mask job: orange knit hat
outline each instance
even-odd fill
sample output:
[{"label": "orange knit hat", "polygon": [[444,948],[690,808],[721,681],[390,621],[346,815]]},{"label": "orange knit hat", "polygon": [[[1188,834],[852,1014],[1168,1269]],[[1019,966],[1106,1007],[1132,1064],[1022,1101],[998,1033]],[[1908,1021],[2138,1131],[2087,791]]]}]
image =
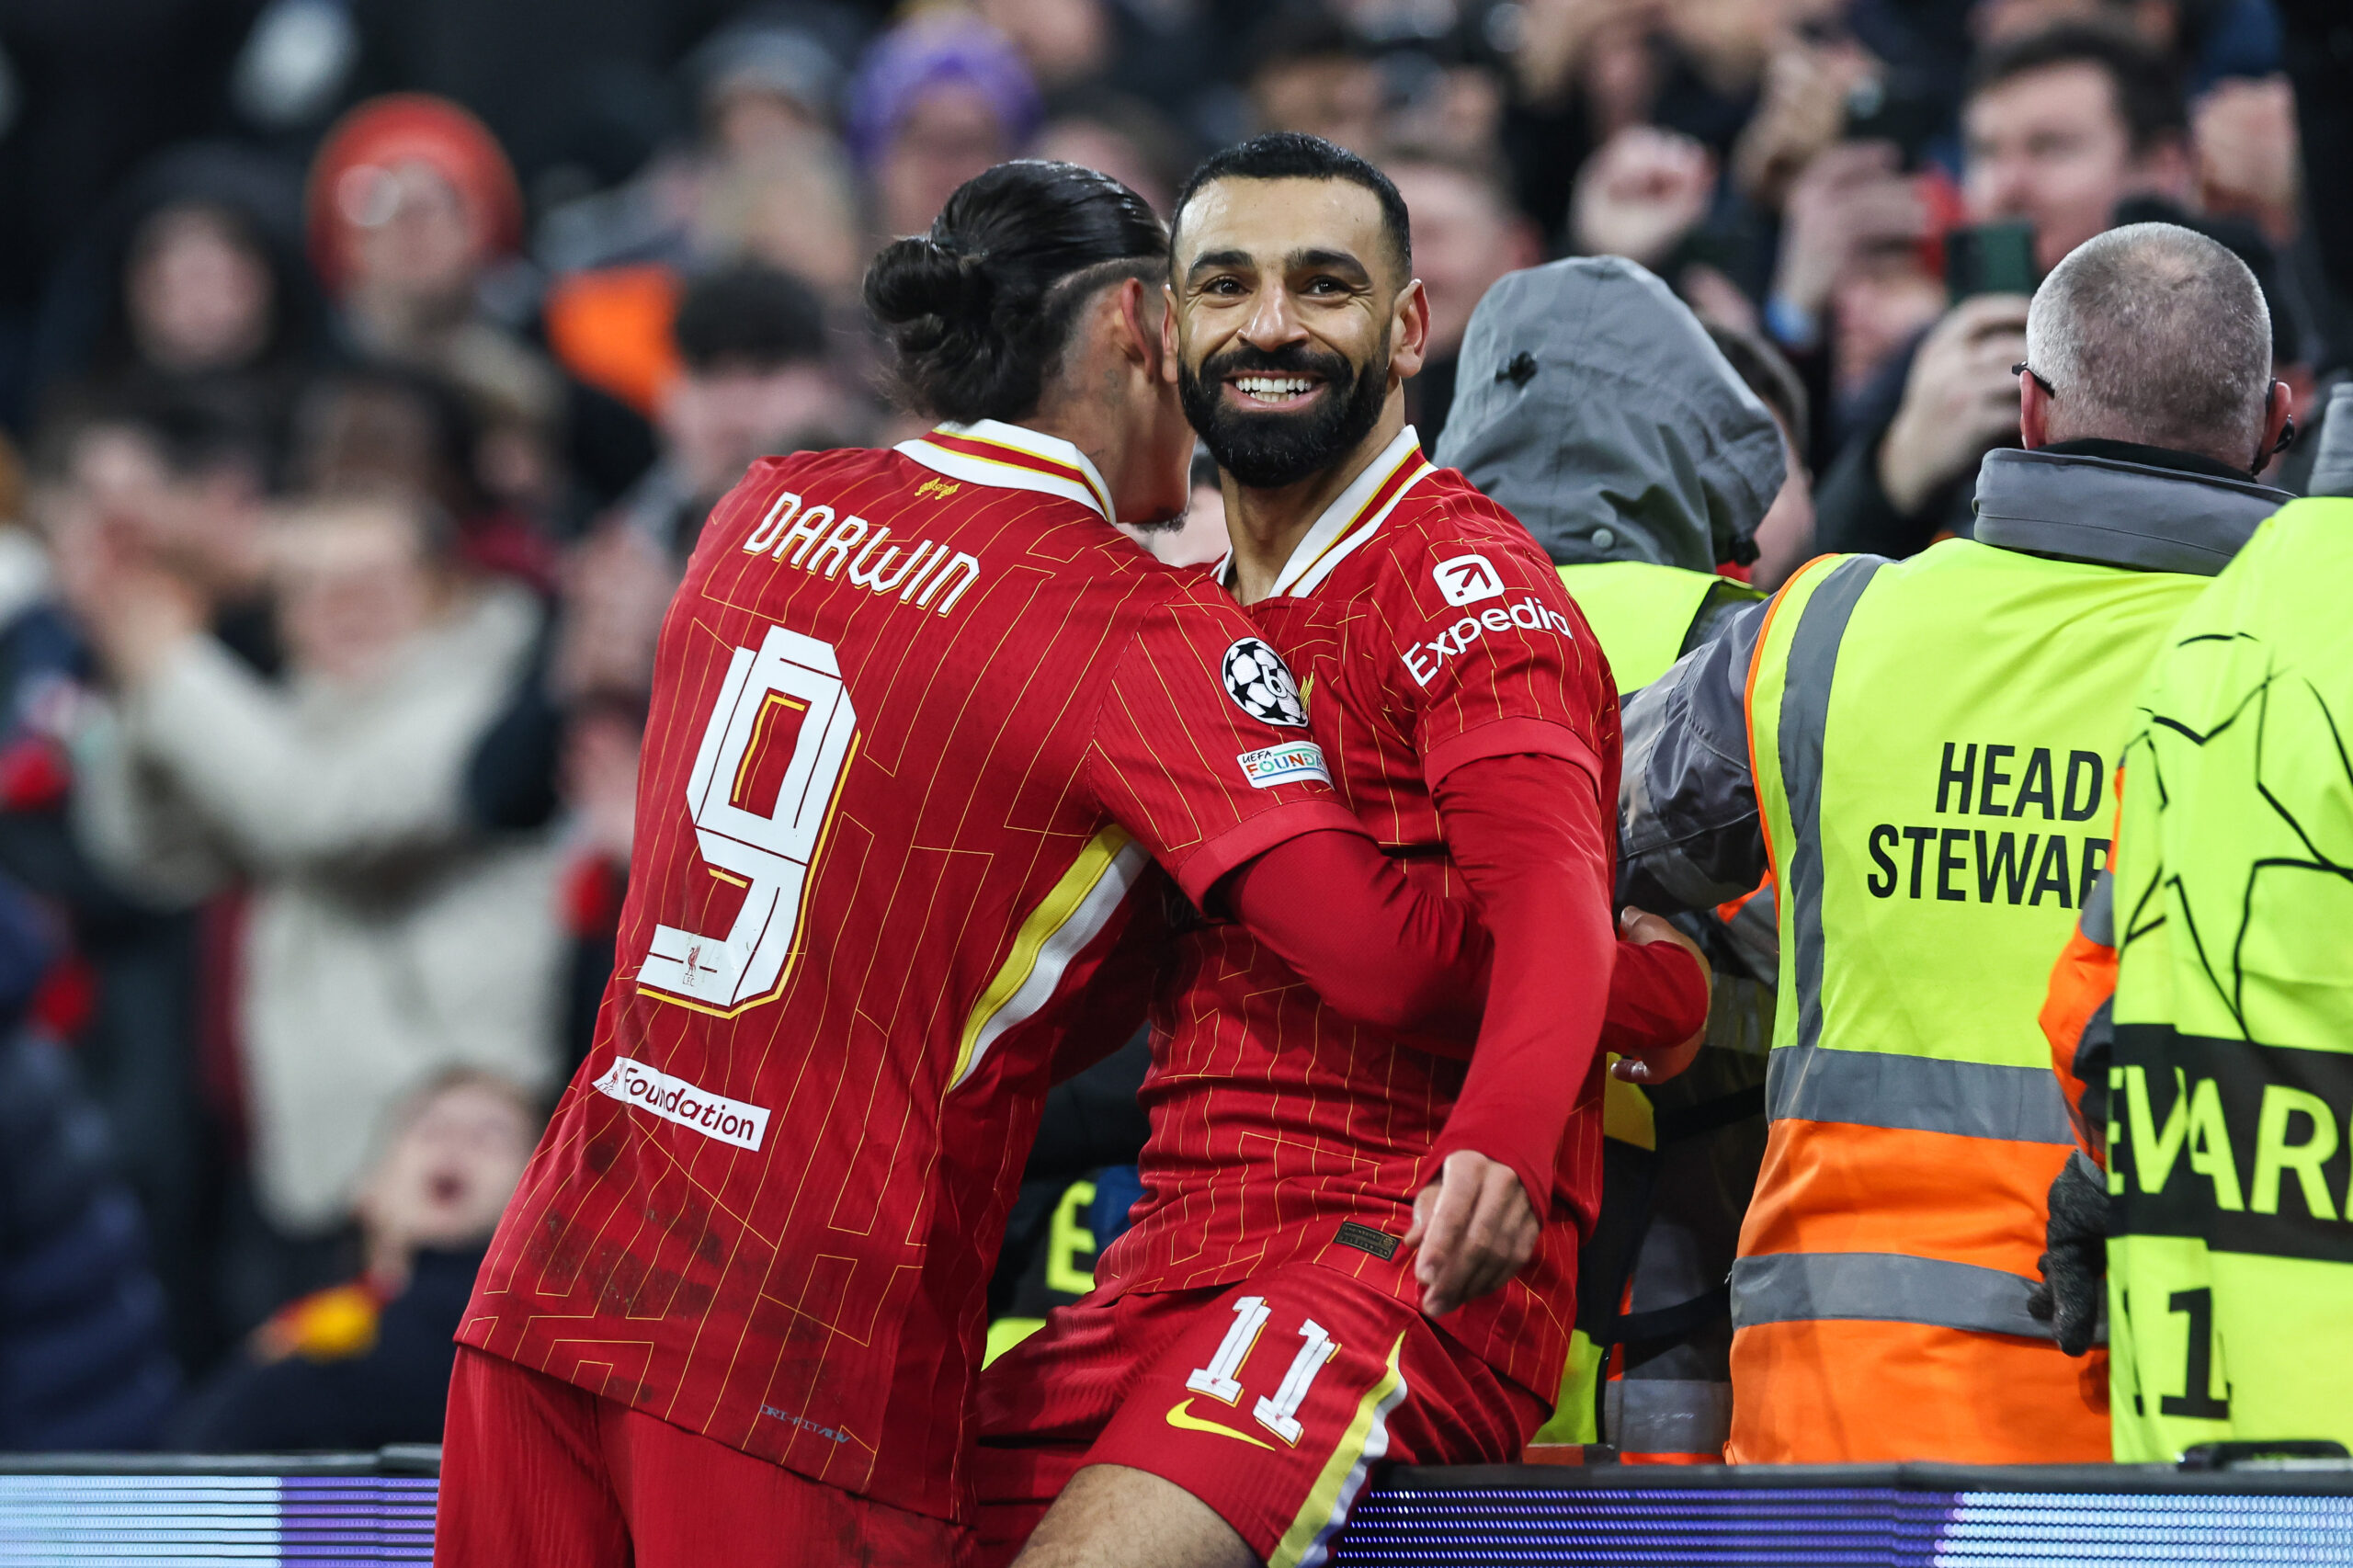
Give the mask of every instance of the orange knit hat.
[{"label": "orange knit hat", "polygon": [[350,109],[329,132],[313,163],[306,199],[308,244],[313,265],[329,291],[338,291],[349,276],[353,232],[362,224],[371,178],[408,162],[424,162],[449,182],[470,214],[490,256],[506,255],[520,247],[524,207],[514,170],[495,138],[479,119],[453,101],[425,94],[393,94],[369,99]]}]

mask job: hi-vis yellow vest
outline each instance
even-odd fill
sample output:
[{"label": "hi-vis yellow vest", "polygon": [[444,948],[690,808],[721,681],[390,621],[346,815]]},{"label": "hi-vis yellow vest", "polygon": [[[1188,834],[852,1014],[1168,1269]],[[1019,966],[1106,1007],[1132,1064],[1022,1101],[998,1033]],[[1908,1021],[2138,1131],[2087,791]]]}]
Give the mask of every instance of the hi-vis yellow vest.
[{"label": "hi-vis yellow vest", "polygon": [[1955,540],[1901,563],[1854,556],[1813,562],[1784,589],[1763,632],[1749,684],[1749,720],[1760,812],[1779,893],[1780,986],[1767,1093],[1772,1132],[1733,1277],[1734,1410],[1730,1456],[1749,1462],[1940,1458],[1971,1462],[2098,1458],[2106,1436],[2077,1374],[2025,1308],[2044,1240],[2045,1193],[2073,1142],[2037,1017],[2048,974],[2109,850],[2108,782],[2131,706],[2164,636],[2206,579],[2051,560]]},{"label": "hi-vis yellow vest", "polygon": [[1624,697],[1656,680],[1681,656],[1684,643],[1711,590],[1739,586],[1716,574],[1643,562],[1614,562],[1558,567],[1558,575],[1584,615],[1610,665],[1619,693]]},{"label": "hi-vis yellow vest", "polygon": [[2172,631],[2143,699],[2126,760],[2114,909],[2119,954],[2109,1136],[2113,1228],[2109,1255],[2114,1452],[2119,1460],[2165,1460],[2193,1444],[2220,1439],[2332,1438],[2353,1446],[2353,499],[2296,501],[2271,517]]},{"label": "hi-vis yellow vest", "polygon": [[[1711,592],[1739,586],[1718,575],[1650,562],[1625,562],[1560,566],[1559,576],[1600,644],[1621,699],[1657,679],[1681,656],[1685,642]],[[1603,1353],[1582,1330],[1574,1331],[1553,1415],[1531,1440],[1537,1446],[1598,1441],[1597,1398]],[[1653,1104],[1640,1087],[1612,1077],[1604,1079],[1605,1136],[1646,1151],[1656,1146]]]}]

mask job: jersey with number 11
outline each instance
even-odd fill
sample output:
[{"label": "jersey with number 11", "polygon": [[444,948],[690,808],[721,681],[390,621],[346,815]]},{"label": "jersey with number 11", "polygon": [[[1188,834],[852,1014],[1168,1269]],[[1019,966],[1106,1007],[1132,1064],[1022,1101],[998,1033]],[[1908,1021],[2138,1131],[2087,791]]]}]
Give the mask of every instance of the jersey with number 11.
[{"label": "jersey with number 11", "polygon": [[631,882],[594,1050],[566,1094],[492,1247],[460,1340],[845,1489],[944,1517],[965,1509],[964,1413],[983,1331],[985,1283],[1055,1062],[1119,1044],[1138,1017],[1167,873],[1196,898],[1228,869],[1298,833],[1356,824],[1333,801],[1280,662],[1207,578],[1164,569],[1108,525],[1103,483],[1074,447],[1007,425],[942,428],[893,450],[809,454],[762,462],[712,514],[663,630],[641,774]]}]

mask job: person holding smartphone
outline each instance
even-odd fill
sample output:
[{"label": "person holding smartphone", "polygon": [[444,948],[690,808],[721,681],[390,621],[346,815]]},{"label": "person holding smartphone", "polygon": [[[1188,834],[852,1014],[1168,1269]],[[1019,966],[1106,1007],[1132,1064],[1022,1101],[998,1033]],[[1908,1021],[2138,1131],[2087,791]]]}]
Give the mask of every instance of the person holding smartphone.
[{"label": "person holding smartphone", "polygon": [[1984,453],[2017,439],[2017,389],[2009,368],[2024,357],[2028,300],[2035,282],[2086,240],[2117,223],[2119,206],[2137,197],[2185,203],[2194,187],[2186,104],[2166,63],[2146,46],[2109,29],[2063,25],[1999,45],[1980,57],[1963,109],[1963,208],[1972,225],[1947,239],[1953,306],[1918,341],[1857,395],[1843,454],[1825,477],[1816,504],[1819,548],[1909,556],[1947,534],[1970,534],[1972,482]]}]

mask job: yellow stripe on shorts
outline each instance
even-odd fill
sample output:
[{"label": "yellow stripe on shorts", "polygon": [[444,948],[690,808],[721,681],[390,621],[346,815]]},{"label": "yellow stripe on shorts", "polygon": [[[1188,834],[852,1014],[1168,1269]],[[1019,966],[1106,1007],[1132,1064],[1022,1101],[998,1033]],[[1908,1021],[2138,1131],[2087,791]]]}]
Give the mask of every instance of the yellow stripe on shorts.
[{"label": "yellow stripe on shorts", "polygon": [[1400,1365],[1404,1335],[1401,1333],[1388,1356],[1386,1374],[1362,1397],[1347,1430],[1317,1478],[1305,1503],[1268,1558],[1268,1568],[1320,1568],[1371,1464],[1385,1455],[1388,1446],[1386,1417],[1409,1393]]}]

